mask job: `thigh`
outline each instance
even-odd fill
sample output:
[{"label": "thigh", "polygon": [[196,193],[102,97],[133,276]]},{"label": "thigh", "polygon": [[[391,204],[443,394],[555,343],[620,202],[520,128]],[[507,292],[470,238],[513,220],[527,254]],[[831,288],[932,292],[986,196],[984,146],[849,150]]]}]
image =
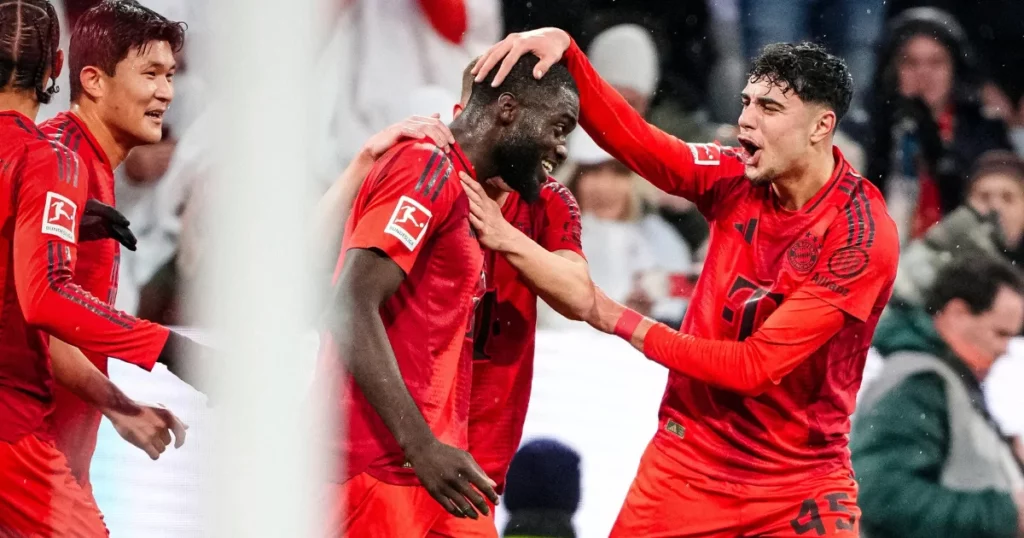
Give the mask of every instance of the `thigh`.
[{"label": "thigh", "polygon": [[813,480],[801,491],[766,495],[756,492],[751,493],[752,501],[746,510],[744,519],[750,522],[746,529],[748,536],[792,538],[819,537],[853,538],[859,536],[860,511],[857,505],[857,485],[847,471],[821,480]]},{"label": "thigh", "polygon": [[738,535],[739,513],[742,500],[725,491],[716,490],[706,477],[687,473],[679,469],[677,464],[662,454],[652,443],[643,456],[636,477],[633,482],[609,538],[674,538],[678,537],[711,538],[734,538]]},{"label": "thigh", "polygon": [[332,535],[350,538],[404,537],[413,538],[423,538],[443,512],[443,508],[431,498],[424,488],[417,486],[401,486],[384,483],[363,472],[336,487],[336,509],[332,523]]},{"label": "thigh", "polygon": [[441,515],[430,530],[428,538],[499,538],[494,518],[494,506],[489,503],[490,511],[488,515],[479,515],[478,519],[458,518],[446,512]]},{"label": "thigh", "polygon": [[69,538],[95,538],[109,536],[102,517],[91,496],[83,491],[73,476],[65,458],[54,445],[29,435],[15,443],[0,443],[0,491],[5,492],[0,497],[0,536],[39,536]]}]

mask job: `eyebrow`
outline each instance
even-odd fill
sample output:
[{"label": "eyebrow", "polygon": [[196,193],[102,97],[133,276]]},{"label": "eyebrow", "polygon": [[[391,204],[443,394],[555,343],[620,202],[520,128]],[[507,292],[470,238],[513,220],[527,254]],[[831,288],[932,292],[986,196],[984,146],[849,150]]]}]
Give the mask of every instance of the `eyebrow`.
[{"label": "eyebrow", "polygon": [[154,68],[162,68],[168,71],[175,70],[177,66],[176,61],[172,61],[169,65],[158,61],[151,60],[145,64],[142,68],[143,71],[148,70]]},{"label": "eyebrow", "polygon": [[[772,98],[765,96],[758,96],[755,100],[757,103],[763,106],[770,105],[774,105],[780,108],[785,108],[785,106],[780,102]],[[751,100],[748,94],[744,92],[741,92],[741,98],[748,100]]]}]

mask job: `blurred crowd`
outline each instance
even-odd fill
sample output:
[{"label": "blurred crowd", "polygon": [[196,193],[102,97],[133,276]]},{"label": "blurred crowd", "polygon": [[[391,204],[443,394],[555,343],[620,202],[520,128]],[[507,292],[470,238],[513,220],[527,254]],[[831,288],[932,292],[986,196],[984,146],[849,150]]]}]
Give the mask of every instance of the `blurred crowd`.
[{"label": "blurred crowd", "polygon": [[[853,434],[854,460],[862,482],[865,530],[872,536],[1023,536],[1017,522],[1024,519],[1023,485],[1005,477],[1019,477],[1023,410],[989,409],[985,396],[993,376],[1008,376],[1002,386],[1024,382],[1024,368],[996,368],[1022,323],[1005,301],[1024,300],[1018,276],[985,264],[992,260],[1013,266],[1024,260],[1024,70],[1024,2],[1013,0],[692,0],[672,2],[645,0],[331,0],[337,4],[326,25],[316,93],[321,111],[313,156],[318,184],[324,192],[370,135],[410,115],[437,113],[449,117],[459,94],[463,69],[477,54],[509,32],[547,26],[563,27],[581,44],[600,74],[652,123],[685,140],[733,143],[747,61],[767,43],[813,39],[846,59],[854,76],[857,95],[836,141],[852,165],[882,189],[904,245],[896,296],[878,331],[873,379]],[[140,239],[137,253],[123,252],[117,306],[149,320],[189,325],[187,288],[203,258],[204,231],[200,211],[208,168],[205,88],[200,57],[192,54],[205,39],[204,0],[143,0],[149,7],[189,25],[188,44],[180,53],[174,98],[163,143],[135,149],[117,172],[117,201]],[[678,327],[708,239],[708,226],[690,202],[658,191],[603,151],[580,128],[569,140],[569,159],[554,175],[574,192],[583,215],[583,246],[594,280],[612,298]],[[888,358],[909,353],[941,357],[948,367],[895,368]],[[63,0],[63,15],[68,26],[95,0]],[[573,503],[546,508],[525,502],[527,526],[538,511],[555,509],[572,514],[580,494]],[[572,328],[572,323],[547,310],[540,319],[546,328]],[[986,452],[960,437],[975,434],[998,446]],[[530,449],[548,450],[579,468],[557,445]],[[938,510],[948,512],[932,526],[919,524]],[[68,107],[58,98],[39,119]],[[954,259],[966,255],[976,264],[965,268]]]}]

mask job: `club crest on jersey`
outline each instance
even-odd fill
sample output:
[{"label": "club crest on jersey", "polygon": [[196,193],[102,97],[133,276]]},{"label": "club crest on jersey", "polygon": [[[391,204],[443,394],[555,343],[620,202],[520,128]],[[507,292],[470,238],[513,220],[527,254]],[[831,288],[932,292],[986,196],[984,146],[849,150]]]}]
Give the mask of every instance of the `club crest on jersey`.
[{"label": "club crest on jersey", "polygon": [[66,197],[51,191],[47,193],[42,225],[42,233],[56,236],[68,242],[75,242],[75,237],[74,231],[78,220],[76,204]]},{"label": "club crest on jersey", "polygon": [[411,251],[415,249],[424,236],[432,215],[430,211],[418,202],[406,196],[402,196],[399,201],[385,229],[385,233],[392,235],[397,238]]},{"label": "club crest on jersey", "polygon": [[807,273],[816,266],[818,260],[821,244],[817,237],[808,232],[805,236],[795,242],[789,250],[787,256],[789,262],[793,269],[799,273]]},{"label": "club crest on jersey", "polygon": [[845,279],[852,278],[862,273],[868,265],[869,259],[869,255],[863,248],[856,246],[849,246],[838,249],[829,259],[828,264],[829,272],[834,276],[841,279]]}]

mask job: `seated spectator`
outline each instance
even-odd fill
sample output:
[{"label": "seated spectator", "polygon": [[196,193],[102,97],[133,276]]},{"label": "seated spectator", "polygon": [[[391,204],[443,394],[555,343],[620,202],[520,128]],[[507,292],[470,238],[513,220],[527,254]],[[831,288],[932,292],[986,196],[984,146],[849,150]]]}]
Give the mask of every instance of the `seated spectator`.
[{"label": "seated spectator", "polygon": [[969,205],[982,214],[996,213],[1004,242],[1004,256],[1016,265],[1024,267],[1024,160],[1009,151],[994,151],[985,154],[979,159],[971,176],[967,199]]},{"label": "seated spectator", "polygon": [[[645,182],[601,149],[584,133],[579,133],[570,140],[569,155],[576,160],[566,184],[579,202],[583,226],[582,247],[589,264],[593,281],[612,298],[648,315],[676,324],[681,320],[686,304],[684,300],[667,295],[657,295],[659,286],[644,286],[644,282],[663,281],[671,274],[688,273],[691,263],[691,252],[679,234],[657,214],[646,211],[641,191]],[[542,307],[540,318],[545,327],[568,327],[580,323],[567,320]]]},{"label": "seated spectator", "polygon": [[506,478],[506,488],[503,502],[510,515],[503,534],[504,538],[576,538],[572,519],[580,504],[581,494],[580,455],[571,448],[553,439],[538,439],[523,445],[513,457]]},{"label": "seated spectator", "polygon": [[1005,353],[1010,339],[1019,332],[1024,321],[1024,285],[1018,272],[997,256],[974,256],[958,258],[941,269],[923,307],[894,305],[902,310],[900,317],[887,316],[888,330],[880,325],[875,338],[876,349],[885,357],[883,370],[861,396],[851,435],[852,460],[859,484],[863,533],[871,538],[958,537],[1012,537],[1024,534],[1024,476],[1010,446],[989,414],[980,386],[998,357]]},{"label": "seated spectator", "polygon": [[930,227],[963,203],[968,171],[979,156],[989,150],[1010,147],[1003,122],[984,116],[979,100],[978,69],[970,46],[960,25],[948,13],[932,8],[916,8],[905,11],[890,23],[874,83],[874,102],[871,108],[871,130],[867,177],[881,187],[904,243],[923,234]]}]

